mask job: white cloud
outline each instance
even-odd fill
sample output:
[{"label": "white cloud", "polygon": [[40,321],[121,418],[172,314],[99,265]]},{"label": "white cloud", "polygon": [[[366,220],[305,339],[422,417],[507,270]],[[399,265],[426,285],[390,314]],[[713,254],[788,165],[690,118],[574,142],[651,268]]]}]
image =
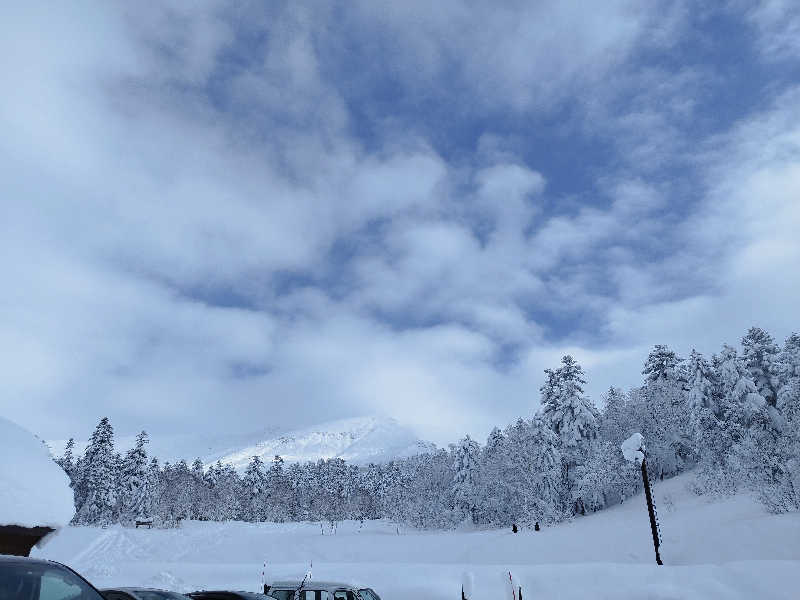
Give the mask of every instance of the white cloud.
[{"label": "white cloud", "polygon": [[[570,351],[586,366],[592,398],[612,384],[634,385],[650,344],[666,342],[685,354],[694,344],[708,351],[736,339],[755,321],[782,337],[796,324],[800,174],[797,93],[786,94],[772,107],[688,154],[704,179],[689,203],[677,195],[681,186],[649,175],[692,147],[684,131],[697,112],[692,98],[704,71],[640,72],[630,64],[639,49],[669,44],[684,19],[679,10],[663,25],[647,7],[615,2],[596,12],[562,2],[500,9],[454,2],[359,4],[341,22],[344,32],[366,27],[357,73],[339,73],[326,54],[344,33],[326,29],[331,12],[296,6],[259,15],[175,3],[123,14],[107,6],[81,12],[20,8],[0,28],[0,50],[7,82],[0,97],[0,170],[6,201],[0,228],[0,269],[5,274],[0,316],[0,374],[7,386],[0,402],[4,414],[61,439],[106,413],[126,429],[252,429],[254,422],[298,423],[372,412],[392,414],[442,443],[468,431],[477,436],[537,407],[542,370]],[[618,169],[593,174],[593,198],[555,196],[543,173],[523,164],[504,141],[485,131],[477,154],[469,160],[440,156],[411,123],[398,120],[390,138],[368,142],[356,135],[350,99],[375,69],[387,69],[405,94],[458,96],[475,110],[546,111],[578,97],[587,130],[627,152]],[[634,90],[628,111],[616,110],[621,91]],[[276,277],[287,278],[286,290],[273,287]]]}]

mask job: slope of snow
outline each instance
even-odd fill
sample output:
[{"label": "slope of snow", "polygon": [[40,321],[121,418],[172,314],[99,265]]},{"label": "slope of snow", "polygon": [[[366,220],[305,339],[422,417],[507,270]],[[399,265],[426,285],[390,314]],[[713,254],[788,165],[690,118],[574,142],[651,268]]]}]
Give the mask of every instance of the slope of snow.
[{"label": "slope of snow", "polygon": [[753,500],[743,495],[712,503],[685,490],[689,475],[656,484],[654,492],[662,528],[664,568],[655,565],[644,497],[636,496],[617,507],[537,532],[501,530],[462,532],[418,532],[386,522],[340,523],[336,535],[321,535],[320,523],[261,524],[189,522],[177,530],[134,530],[119,528],[69,528],[38,554],[68,563],[100,585],[155,585],[185,591],[203,588],[258,589],[262,563],[267,560],[268,579],[301,578],[312,560],[315,579],[350,580],[374,587],[384,600],[423,598],[433,600],[458,597],[463,579],[474,580],[475,599],[504,600],[509,570],[524,589],[525,598],[692,599],[796,598],[800,583],[800,514],[770,516]]},{"label": "slope of snow", "polygon": [[53,462],[44,443],[32,434],[0,416],[0,525],[19,525],[28,527],[43,526],[58,528],[68,523],[74,515],[73,495],[67,476],[61,468]]},{"label": "slope of snow", "polygon": [[[386,462],[393,459],[410,456],[435,449],[435,445],[419,440],[410,429],[389,418],[362,417],[322,423],[302,429],[290,430],[273,427],[247,434],[213,435],[196,435],[186,434],[166,436],[153,436],[147,449],[149,455],[158,457],[162,461],[192,460],[199,456],[206,465],[219,461],[231,463],[240,471],[245,469],[252,456],[257,455],[267,463],[277,454],[282,456],[285,462],[302,462],[328,458],[342,458],[355,464],[367,464],[371,462]],[[116,438],[116,448],[123,452],[135,444],[135,436]],[[51,440],[49,444],[55,455],[61,455],[66,440]],[[76,442],[74,453],[81,455],[87,444]]]}]

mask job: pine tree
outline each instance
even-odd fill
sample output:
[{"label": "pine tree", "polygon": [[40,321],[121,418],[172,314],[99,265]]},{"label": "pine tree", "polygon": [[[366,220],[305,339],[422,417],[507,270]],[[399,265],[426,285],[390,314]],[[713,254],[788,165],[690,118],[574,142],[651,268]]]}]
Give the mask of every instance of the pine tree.
[{"label": "pine tree", "polygon": [[73,438],[69,438],[65,446],[64,454],[54,461],[62,468],[72,481],[76,465],[75,464],[73,452],[75,443]]},{"label": "pine tree", "polygon": [[[778,360],[778,378],[779,388],[777,400],[777,407],[789,422],[800,424],[800,334],[794,333],[786,339]],[[796,432],[797,428],[786,427],[788,432]]]},{"label": "pine tree", "polygon": [[566,512],[565,497],[567,493],[564,486],[563,473],[564,460],[559,449],[560,441],[547,422],[538,416],[529,421],[520,419],[506,430],[504,449],[507,453],[502,472],[502,477],[509,487],[506,499],[511,509],[508,516],[512,522],[532,524],[536,522],[551,522],[559,520]]},{"label": "pine tree", "polygon": [[267,477],[264,471],[264,467],[263,462],[258,455],[252,457],[243,477],[243,484],[246,495],[244,499],[242,519],[249,521],[259,522],[266,519],[266,498],[268,487]]},{"label": "pine tree", "polygon": [[[568,503],[576,475],[575,468],[585,461],[590,441],[596,438],[598,427],[598,412],[589,399],[584,396],[583,386],[586,382],[582,368],[571,356],[567,355],[562,358],[562,366],[554,371],[546,369],[547,381],[541,388],[542,399],[541,417],[558,437],[562,463],[562,503]],[[581,510],[579,501],[572,509]]]},{"label": "pine tree", "polygon": [[687,462],[692,460],[692,450],[694,446],[690,432],[690,421],[686,398],[685,370],[681,368],[681,359],[665,345],[656,345],[647,358],[642,373],[645,377],[644,385],[636,396],[640,401],[638,418],[640,422],[640,431],[648,441],[648,463],[653,474],[661,476],[676,474],[682,470]]},{"label": "pine tree", "polygon": [[766,331],[753,326],[742,340],[743,352],[742,358],[745,366],[758,392],[770,406],[775,406],[777,401],[778,383],[778,358],[779,350],[772,337]]},{"label": "pine tree", "polygon": [[453,455],[454,475],[452,488],[455,499],[456,507],[462,514],[469,515],[473,523],[477,523],[477,486],[480,450],[479,445],[467,435],[453,449]]},{"label": "pine tree", "polygon": [[118,462],[114,451],[113,434],[113,429],[107,417],[103,417],[97,426],[91,437],[82,461],[82,477],[85,488],[86,497],[76,516],[76,522],[83,524],[93,524],[106,525],[115,521],[115,508],[117,501],[117,490]]},{"label": "pine tree", "polygon": [[147,433],[143,431],[137,435],[135,445],[126,454],[122,462],[120,477],[120,502],[119,517],[122,522],[129,522],[151,518],[153,499],[153,492],[148,474],[148,461],[145,446],[149,441]]},{"label": "pine tree", "polygon": [[604,396],[604,406],[599,421],[599,436],[603,439],[619,445],[625,439],[630,435],[631,424],[628,421],[628,416],[626,410],[626,396],[622,389],[611,386]]},{"label": "pine tree", "polygon": [[288,500],[291,490],[288,484],[284,470],[284,461],[281,456],[275,455],[269,468],[267,475],[267,518],[272,521],[277,522],[284,522],[288,517]]},{"label": "pine tree", "polygon": [[586,441],[596,438],[598,413],[593,404],[584,395],[583,386],[586,382],[582,368],[571,356],[567,355],[562,358],[562,366],[554,371],[545,370],[548,380],[541,388],[542,398],[541,415],[557,435],[566,448],[576,448]]}]

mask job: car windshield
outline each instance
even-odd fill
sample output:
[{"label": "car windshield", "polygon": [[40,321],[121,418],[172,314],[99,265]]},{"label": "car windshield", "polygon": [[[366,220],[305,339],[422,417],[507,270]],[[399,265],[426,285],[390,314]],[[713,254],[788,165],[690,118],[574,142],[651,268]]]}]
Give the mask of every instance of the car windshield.
[{"label": "car windshield", "polygon": [[359,592],[363,600],[381,600],[374,592],[374,591],[368,588],[360,589]]},{"label": "car windshield", "polygon": [[99,594],[83,580],[68,569],[54,565],[37,563],[15,562],[5,563],[0,563],[0,600],[104,600]]}]

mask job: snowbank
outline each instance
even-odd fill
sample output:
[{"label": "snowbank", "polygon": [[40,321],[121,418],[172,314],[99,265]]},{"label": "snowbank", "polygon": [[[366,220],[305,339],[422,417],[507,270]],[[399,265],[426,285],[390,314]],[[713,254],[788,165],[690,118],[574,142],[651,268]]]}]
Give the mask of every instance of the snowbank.
[{"label": "snowbank", "polygon": [[0,504],[0,525],[15,525],[27,527],[40,526],[58,528],[67,524],[74,515],[73,495],[67,476],[61,468],[53,462],[45,445],[30,433],[12,422],[0,417]]},{"label": "snowbank", "polygon": [[663,533],[662,553],[666,567],[655,566],[650,528],[643,495],[628,498],[623,505],[536,532],[525,528],[515,535],[508,529],[430,532],[397,527],[388,521],[340,522],[335,535],[321,535],[319,523],[238,523],[184,522],[179,530],[68,527],[44,549],[34,551],[35,555],[68,563],[99,586],[158,585],[181,591],[215,588],[258,590],[265,560],[268,581],[302,578],[312,560],[315,580],[345,580],[372,586],[384,600],[420,599],[443,600],[459,598],[462,585],[473,590],[473,600],[506,600],[508,573],[523,587],[523,598],[638,600],[644,598],[681,600],[777,598],[796,599],[800,583],[800,514],[771,515],[759,503],[745,494],[721,500],[695,496],[688,488],[693,475],[689,474],[653,485]]}]

